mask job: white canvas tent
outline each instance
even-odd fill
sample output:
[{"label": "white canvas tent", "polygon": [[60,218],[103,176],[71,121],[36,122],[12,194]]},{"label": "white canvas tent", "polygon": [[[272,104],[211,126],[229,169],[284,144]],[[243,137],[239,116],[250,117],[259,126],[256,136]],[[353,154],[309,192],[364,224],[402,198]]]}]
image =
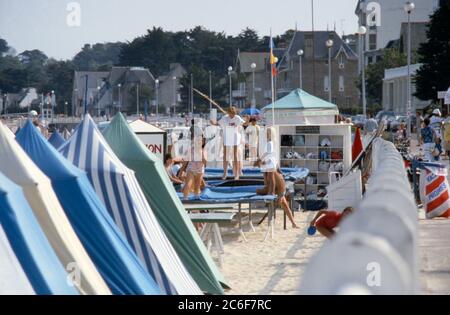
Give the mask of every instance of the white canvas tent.
[{"label": "white canvas tent", "polygon": [[8,294],[15,295],[31,295],[35,293],[22,267],[15,254],[7,237],[6,236],[2,226],[0,224],[0,295]]},{"label": "white canvas tent", "polygon": [[78,288],[81,293],[88,294],[110,294],[110,291],[83,247],[80,241],[74,231],[52,188],[50,181],[31,160],[12,136],[6,129],[7,127],[0,123],[0,156],[2,157],[0,165],[0,171],[23,189],[26,198],[53,249],[62,263],[66,268],[72,266],[68,264],[75,262],[80,271],[81,277]]}]

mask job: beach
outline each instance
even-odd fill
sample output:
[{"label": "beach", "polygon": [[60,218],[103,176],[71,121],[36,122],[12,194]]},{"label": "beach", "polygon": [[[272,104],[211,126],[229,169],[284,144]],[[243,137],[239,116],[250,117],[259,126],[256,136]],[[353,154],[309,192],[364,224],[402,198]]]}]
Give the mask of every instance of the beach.
[{"label": "beach", "polygon": [[[221,270],[231,289],[225,294],[236,295],[259,295],[263,294],[284,295],[290,295],[299,294],[299,288],[302,274],[310,259],[321,247],[326,239],[318,234],[308,237],[306,230],[315,213],[311,212],[295,212],[295,220],[300,229],[293,229],[289,223],[287,224],[288,230],[283,230],[283,211],[278,210],[275,222],[275,229],[274,238],[263,242],[264,235],[267,229],[267,221],[256,227],[264,212],[253,214],[252,220],[256,231],[252,232],[248,224],[248,216],[243,217],[243,228],[248,242],[244,242],[235,228],[231,226],[221,227],[224,244],[223,266]],[[217,262],[217,255],[213,250],[212,255]]]}]

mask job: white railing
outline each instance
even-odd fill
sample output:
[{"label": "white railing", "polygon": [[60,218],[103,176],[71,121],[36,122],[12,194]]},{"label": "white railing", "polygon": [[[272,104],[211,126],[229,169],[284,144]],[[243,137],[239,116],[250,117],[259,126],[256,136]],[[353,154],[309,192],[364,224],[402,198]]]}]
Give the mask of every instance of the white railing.
[{"label": "white railing", "polygon": [[301,286],[301,292],[305,294],[415,294],[419,293],[418,224],[418,210],[407,177],[402,158],[392,143],[379,138],[373,142],[372,161],[372,173],[366,186],[366,192],[361,202],[356,208],[353,214],[344,219],[335,238],[325,244],[318,253],[309,263],[305,271]]}]

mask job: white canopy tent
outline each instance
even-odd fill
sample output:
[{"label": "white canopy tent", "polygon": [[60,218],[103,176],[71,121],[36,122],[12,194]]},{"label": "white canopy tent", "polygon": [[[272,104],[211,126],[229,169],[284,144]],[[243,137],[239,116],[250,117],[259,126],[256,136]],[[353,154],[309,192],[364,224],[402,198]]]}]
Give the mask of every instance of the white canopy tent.
[{"label": "white canopy tent", "polygon": [[23,189],[26,198],[53,249],[62,263],[66,268],[70,267],[75,262],[81,276],[77,289],[82,293],[87,294],[110,294],[110,290],[98,272],[95,266],[89,257],[73,229],[52,188],[50,180],[46,177],[32,161],[15,140],[13,136],[7,131],[7,127],[0,123],[0,156],[2,157],[0,165],[0,171]]},{"label": "white canopy tent", "polygon": [[35,293],[22,267],[15,254],[7,237],[6,236],[2,226],[0,224],[0,295],[8,294],[15,295],[33,295]]}]

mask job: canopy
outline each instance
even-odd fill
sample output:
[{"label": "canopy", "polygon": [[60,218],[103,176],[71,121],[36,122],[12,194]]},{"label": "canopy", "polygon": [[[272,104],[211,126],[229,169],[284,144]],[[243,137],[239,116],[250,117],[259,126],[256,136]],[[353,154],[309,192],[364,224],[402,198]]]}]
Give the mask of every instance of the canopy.
[{"label": "canopy", "polygon": [[140,119],[136,119],[138,120],[135,120],[129,124],[134,133],[165,133],[165,130],[159,128],[144,121]]},{"label": "canopy", "polygon": [[299,89],[295,89],[289,94],[273,103],[268,105],[263,108],[263,111],[271,110],[274,104],[274,109],[287,109],[310,110],[316,110],[320,109],[331,110],[338,110],[337,105],[328,102],[322,99],[315,96],[311,95],[303,90]]},{"label": "canopy", "polygon": [[260,115],[261,111],[255,108],[248,108],[241,111],[241,113],[239,114],[243,115],[256,116]]},{"label": "canopy", "polygon": [[163,162],[148,150],[132,131],[121,113],[118,113],[104,131],[104,137],[116,154],[125,165],[136,172],[136,176],[147,199],[164,231],[174,247],[183,263],[202,290],[214,294],[223,294],[223,290],[219,282],[225,283],[222,277],[207,251],[177,195],[164,169]]},{"label": "canopy", "polygon": [[[133,171],[129,169],[120,161],[106,142],[88,113],[68,142],[58,150],[70,161],[87,172],[88,177],[101,200],[116,223],[141,261],[159,285],[160,290],[168,294],[180,294],[184,295],[201,294],[200,290],[181,262],[178,256],[162,230],[139,185]],[[84,148],[91,148],[89,151]],[[93,157],[98,157],[94,161]]]},{"label": "canopy", "polygon": [[[27,202],[20,187],[16,185],[0,173],[0,263],[0,276],[0,293],[9,294],[16,292],[23,294],[30,294],[34,293],[46,295],[51,294],[68,295],[77,294],[77,290],[66,282],[67,274],[44,234]],[[3,273],[7,273],[8,268],[12,273],[3,278]]]},{"label": "canopy", "polygon": [[81,279],[75,283],[80,292],[87,294],[110,294],[110,291],[104,282],[74,231],[51,186],[51,182],[39,169],[31,160],[16,141],[12,135],[5,130],[8,128],[0,123],[0,155],[2,158],[0,165],[0,171],[16,184],[22,187],[26,198],[37,219],[52,247],[55,252],[64,266],[69,266],[75,262],[80,270]]},{"label": "canopy", "polygon": [[61,134],[56,130],[52,133],[52,134],[49,139],[48,138],[49,143],[53,145],[53,147],[58,148],[64,144],[65,142],[65,140]]},{"label": "canopy", "polygon": [[16,137],[17,141],[41,170],[50,178],[53,188],[59,199],[76,233],[105,281],[114,294],[159,294],[160,290],[143,266],[126,241],[94,191],[84,172],[74,166],[55,150],[36,129],[29,120]]}]

